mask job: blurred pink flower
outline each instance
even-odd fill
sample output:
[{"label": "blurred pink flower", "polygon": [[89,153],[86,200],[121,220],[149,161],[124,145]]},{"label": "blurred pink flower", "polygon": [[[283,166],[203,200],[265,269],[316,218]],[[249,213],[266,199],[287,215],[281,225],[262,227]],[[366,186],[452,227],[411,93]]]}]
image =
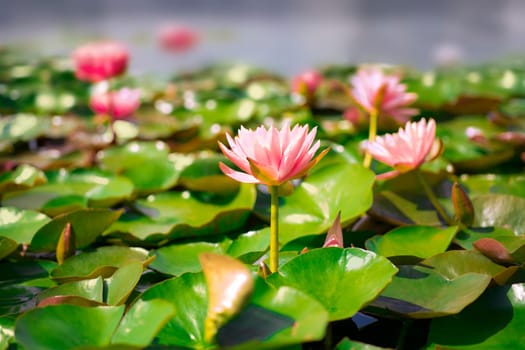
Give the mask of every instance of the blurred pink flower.
[{"label": "blurred pink flower", "polygon": [[247,129],[242,126],[233,140],[229,134],[226,135],[231,150],[219,142],[219,146],[223,153],[243,172],[234,170],[221,162],[219,167],[226,175],[240,182],[249,183],[260,183],[270,186],[280,185],[290,180],[303,176],[310,169],[327,153],[328,149],[323,150],[317,157],[313,158],[320,145],[319,140],[313,144],[316,133],[316,127],[309,132],[308,126],[301,126],[297,125],[292,129],[287,121],[280,130],[272,126],[267,129],[261,125],[255,130]]},{"label": "blurred pink flower", "polygon": [[117,91],[114,91],[102,93],[98,93],[91,96],[90,101],[90,107],[95,113],[108,115],[115,119],[126,119],[134,113],[140,107],[140,90],[136,89],[123,88]]},{"label": "blurred pink flower", "polygon": [[417,94],[406,92],[406,86],[400,83],[400,77],[393,75],[386,75],[380,70],[376,68],[365,68],[360,70],[351,78],[352,91],[352,95],[358,106],[370,115],[374,110],[382,117],[392,117],[400,126],[408,121],[410,117],[417,114],[419,110],[412,108],[406,108],[417,99]]},{"label": "blurred pink flower", "polygon": [[386,178],[400,173],[409,171],[418,168],[426,159],[432,149],[435,140],[436,126],[434,119],[431,119],[427,122],[424,118],[418,122],[409,122],[396,133],[376,137],[375,141],[365,145],[372,157],[394,168],[394,172],[380,175],[379,178]]},{"label": "blurred pink flower", "polygon": [[121,74],[127,69],[129,58],[129,54],[127,48],[123,45],[117,42],[109,41],[104,41],[100,42],[94,42],[83,45],[79,47],[73,52],[72,56],[74,63],[76,77],[80,80],[92,82],[97,82],[108,79]]},{"label": "blurred pink flower", "polygon": [[365,124],[366,124],[366,117],[363,112],[362,112],[357,108],[353,106],[352,106],[348,108],[343,112],[343,118],[347,120],[356,126],[361,126]]},{"label": "blurred pink flower", "polygon": [[199,37],[197,33],[191,28],[176,24],[172,24],[163,27],[159,30],[158,37],[159,43],[162,48],[168,51],[178,52],[182,52],[187,51],[192,48],[198,43]]},{"label": "blurred pink flower", "polygon": [[291,87],[293,92],[303,95],[308,96],[312,96],[315,92],[320,84],[322,82],[323,78],[322,74],[315,70],[308,70],[294,77],[292,81]]}]

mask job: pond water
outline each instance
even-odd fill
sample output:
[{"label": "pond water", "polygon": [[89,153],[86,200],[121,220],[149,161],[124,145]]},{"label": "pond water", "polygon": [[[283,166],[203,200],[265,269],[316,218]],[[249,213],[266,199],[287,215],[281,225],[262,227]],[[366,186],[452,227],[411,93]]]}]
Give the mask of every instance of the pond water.
[{"label": "pond water", "polygon": [[[521,24],[525,9],[525,2],[518,0],[503,0],[496,2],[488,0],[449,0],[435,1],[403,0],[399,1],[361,0],[289,0],[277,1],[225,0],[221,1],[203,0],[184,1],[156,0],[149,1],[135,0],[90,1],[74,0],[2,0],[0,6],[0,43],[21,44],[41,54],[67,54],[80,43],[99,37],[110,37],[125,41],[133,52],[132,71],[162,73],[180,69],[190,69],[210,62],[234,60],[255,64],[286,74],[293,74],[311,66],[327,63],[348,63],[370,61],[407,64],[422,68],[429,68],[440,62],[467,61],[484,61],[524,51],[525,26]],[[174,21],[190,26],[198,30],[202,37],[201,44],[189,53],[174,55],[159,51],[154,35],[161,24]]]}]

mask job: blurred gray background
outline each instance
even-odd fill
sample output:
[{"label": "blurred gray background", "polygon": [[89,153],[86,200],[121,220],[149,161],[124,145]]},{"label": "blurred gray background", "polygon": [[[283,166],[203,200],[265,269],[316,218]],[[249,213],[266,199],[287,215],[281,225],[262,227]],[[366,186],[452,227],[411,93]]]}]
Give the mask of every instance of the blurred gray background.
[{"label": "blurred gray background", "polygon": [[[161,74],[181,69],[191,69],[207,63],[222,61],[241,61],[262,66],[289,75],[294,74],[312,66],[329,63],[347,63],[380,62],[411,65],[423,69],[456,61],[481,62],[517,53],[525,53],[525,0],[383,0],[192,0],[188,1],[176,0],[0,0],[0,44],[15,44],[44,55],[51,54],[67,55],[79,44],[97,38],[113,38],[126,42],[132,51],[131,70],[136,73],[147,72]],[[192,27],[200,33],[202,40],[192,51],[181,54],[172,54],[161,51],[156,40],[156,33],[161,24],[175,22]]]}]

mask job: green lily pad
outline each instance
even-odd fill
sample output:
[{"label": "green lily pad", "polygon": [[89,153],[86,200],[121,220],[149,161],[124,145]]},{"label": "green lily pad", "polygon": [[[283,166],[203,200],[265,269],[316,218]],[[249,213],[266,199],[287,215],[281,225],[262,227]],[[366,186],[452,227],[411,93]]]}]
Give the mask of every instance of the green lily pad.
[{"label": "green lily pad", "polygon": [[476,195],[492,193],[505,194],[512,195],[525,198],[525,176],[520,174],[514,175],[490,174],[464,175],[460,177],[460,182],[467,187],[471,195],[471,196]]},{"label": "green lily pad", "polygon": [[256,287],[249,305],[235,318],[220,329],[217,338],[218,343],[222,346],[232,347],[237,350],[244,349],[279,349],[283,347],[306,342],[321,340],[324,336],[329,317],[327,310],[312,297],[305,293],[296,289],[288,287],[282,287],[275,289],[266,284],[260,278],[256,283]]},{"label": "green lily pad", "polygon": [[176,244],[161,248],[152,253],[156,257],[150,267],[160,272],[177,276],[187,272],[198,272],[202,270],[199,260],[199,255],[204,252],[211,253],[215,253],[219,254],[224,253],[224,245],[228,243],[194,242],[196,243]]},{"label": "green lily pad", "polygon": [[170,302],[160,299],[154,299],[149,301],[137,300],[123,318],[113,336],[111,342],[115,344],[124,344],[136,346],[141,348],[150,345],[155,336],[172,317],[175,313],[175,308]]},{"label": "green lily pad", "polygon": [[490,227],[478,227],[464,228],[458,232],[453,242],[465,249],[474,249],[474,243],[480,239],[485,238],[492,238],[498,236],[516,236],[513,230],[508,228],[496,227],[488,226]]},{"label": "green lily pad", "polygon": [[486,274],[490,276],[499,284],[503,284],[516,272],[516,267],[506,267],[497,264],[478,252],[462,250],[452,250],[434,256],[420,262],[419,264],[432,269],[446,278],[450,280],[457,278],[468,273],[475,273]]},{"label": "green lily pad", "polygon": [[190,164],[183,169],[180,175],[179,184],[191,191],[204,191],[219,194],[226,194],[234,192],[238,189],[239,183],[225,175],[219,168],[219,162],[230,163],[225,156],[218,156],[213,156],[198,157],[192,160]]},{"label": "green lily pad", "polygon": [[107,209],[85,209],[57,216],[39,229],[33,237],[30,246],[31,249],[37,251],[52,251],[56,248],[60,235],[67,223],[70,223],[75,235],[76,248],[85,248],[95,241],[99,235],[121,215],[122,211],[115,211]]},{"label": "green lily pad", "polygon": [[7,117],[0,119],[0,136],[2,140],[10,142],[27,141],[37,138],[37,137],[45,134],[50,127],[50,118],[45,118],[30,114],[18,114],[16,115]]},{"label": "green lily pad", "polygon": [[101,168],[117,173],[121,173],[126,169],[131,168],[138,164],[143,163],[151,159],[160,158],[166,159],[169,154],[169,148],[166,143],[159,141],[151,142],[131,142],[121,146],[115,146],[99,152],[97,157]]},{"label": "green lily pad", "polygon": [[[341,221],[343,226],[366,211],[372,205],[372,187],[376,178],[373,173],[359,164],[351,164],[344,162],[337,162],[325,164],[321,162],[316,170],[303,182],[296,188],[290,196],[280,198],[279,216],[280,234],[280,243],[284,245],[288,242],[305,235],[324,233],[332,224],[339,211],[341,211]],[[269,205],[263,209],[268,210]]]},{"label": "green lily pad", "polygon": [[0,207],[0,236],[8,238],[14,241],[18,244],[26,244],[30,243],[34,236],[39,230],[43,226],[51,220],[47,216],[38,212],[27,210],[22,210],[11,207]]},{"label": "green lily pad", "polygon": [[0,236],[0,260],[8,256],[12,253],[17,250],[18,244],[17,242],[9,238]]},{"label": "green lily pad", "polygon": [[41,302],[47,298],[58,296],[75,296],[101,303],[103,302],[103,280],[100,276],[96,278],[70,282],[44,290],[37,297],[37,301]]},{"label": "green lily pad", "polygon": [[0,318],[0,349],[5,350],[7,350],[9,346],[14,340],[14,319],[6,317],[2,318]]},{"label": "green lily pad", "polygon": [[136,190],[140,193],[149,193],[163,191],[175,186],[178,180],[182,166],[169,158],[169,148],[165,143],[158,141],[156,142],[132,142],[123,146],[113,147],[99,153],[98,159],[100,163],[100,167],[122,175],[128,178],[133,184]]},{"label": "green lily pad", "polygon": [[525,198],[503,194],[487,194],[483,195],[479,195],[472,198],[472,202],[475,210],[475,221],[474,226],[479,227],[501,227],[513,230],[516,235],[521,234],[525,231],[525,217],[521,214],[525,209]]},{"label": "green lily pad", "polygon": [[268,282],[276,287],[286,285],[302,291],[312,296],[323,305],[330,312],[330,320],[337,320],[351,317],[379,294],[392,279],[397,270],[387,259],[368,251],[357,248],[348,248],[344,249],[331,247],[311,250],[292,259],[280,267],[279,272],[268,277]]},{"label": "green lily pad", "polygon": [[42,308],[37,308],[26,313],[17,319],[15,326],[15,339],[27,349],[58,350],[65,350],[84,345],[104,346],[108,345],[124,311],[124,306],[116,307],[85,307],[73,305],[55,305]]},{"label": "green lily pad", "polygon": [[[90,304],[77,298],[86,299],[100,305],[104,303],[110,305],[116,306],[124,303],[137,284],[141,276],[143,269],[143,262],[131,260],[115,271],[112,276],[105,279],[99,276],[98,278],[68,282],[52,288],[47,289],[40,293],[37,298],[38,302],[46,302],[54,297],[64,297],[63,300],[57,300],[56,303],[64,303],[84,305]],[[77,297],[69,299],[65,297]]]},{"label": "green lily pad", "polygon": [[125,214],[106,231],[105,235],[115,233],[128,233],[137,238],[144,240],[148,239],[153,240],[163,239],[167,236],[171,239],[183,237],[195,237],[205,235],[226,233],[237,229],[243,226],[255,202],[256,192],[254,186],[249,184],[242,184],[234,196],[223,197],[201,198],[198,193],[193,193],[188,191],[176,192],[167,192],[149,196],[145,199],[138,200],[135,204],[136,209],[143,213],[143,216],[131,213]]},{"label": "green lily pad", "polygon": [[50,214],[55,215],[78,208],[87,207],[110,207],[124,200],[129,199],[133,192],[133,185],[127,178],[106,173],[96,170],[78,169],[71,171],[67,171],[61,170],[47,172],[48,182],[45,184],[25,190],[7,193],[4,197],[4,205],[9,205],[24,209],[36,209]]},{"label": "green lily pad", "polygon": [[413,224],[431,226],[440,226],[441,222],[435,209],[427,204],[427,203],[420,200],[414,201],[406,198],[392,191],[382,191],[374,196],[374,201],[370,213],[372,216],[380,218],[382,220],[395,225],[400,225]]},{"label": "green lily pad", "polygon": [[95,252],[85,252],[67,259],[52,271],[51,276],[55,281],[64,282],[86,279],[91,279],[100,276],[107,278],[113,275],[117,269],[133,261],[138,261],[147,266],[152,260],[147,258],[148,252],[141,248],[136,248],[120,246],[106,246],[98,248]]},{"label": "green lily pad", "polygon": [[6,172],[0,175],[0,196],[8,192],[16,191],[25,189],[33,187],[39,185],[44,184],[47,180],[46,176],[41,170],[34,167],[26,164],[22,164],[14,170],[10,172]]},{"label": "green lily pad", "polygon": [[395,229],[383,235],[377,235],[366,241],[366,248],[379,254],[386,257],[397,256],[413,256],[421,258],[428,258],[432,256],[446,251],[457,231],[457,227],[453,226],[446,229],[441,229],[433,227],[423,226],[403,226]]},{"label": "green lily pad", "polygon": [[107,289],[107,296],[105,302],[110,305],[115,305],[113,306],[124,304],[131,293],[134,289],[140,278],[144,269],[143,262],[138,260],[131,260],[120,266],[113,274],[113,275],[105,280],[105,286]]},{"label": "green lily pad", "polygon": [[407,86],[408,91],[417,93],[418,97],[416,104],[435,108],[445,104],[454,102],[460,94],[460,87],[461,85],[458,78],[453,75],[444,76],[438,72],[427,72],[405,79],[404,82]]},{"label": "green lily pad", "polygon": [[474,142],[469,139],[468,134],[468,130],[475,130],[488,139],[504,130],[490,122],[485,116],[463,116],[463,117],[440,123],[436,133],[446,146],[444,150],[443,157],[453,163],[456,168],[471,171],[480,171],[489,169],[510,159],[514,153],[511,148],[500,145],[493,145],[489,144],[483,146]]},{"label": "green lily pad", "polygon": [[161,345],[168,345],[192,348],[202,348],[200,349],[212,348],[211,344],[206,344],[204,340],[204,323],[207,312],[207,291],[203,273],[195,274],[188,273],[179,277],[173,278],[160,283],[145,291],[139,300],[148,301],[160,299],[168,301],[175,306],[176,313],[158,334],[156,342]]},{"label": "green lily pad", "polygon": [[[288,287],[272,288],[263,281],[259,279],[249,304],[241,312],[238,316],[219,329],[217,339],[220,345],[225,345],[239,349],[273,349],[292,344],[296,344],[307,341],[319,340],[323,337],[328,318],[327,313],[323,306],[314,299],[303,292]],[[162,299],[168,301],[176,307],[176,314],[159,333],[155,341],[160,345],[207,349],[217,347],[204,341],[204,326],[207,310],[207,290],[204,278],[202,273],[194,274],[188,273],[181,276],[167,280],[145,291],[140,299],[146,301]]]},{"label": "green lily pad", "polygon": [[468,349],[475,350],[510,349],[520,349],[523,344],[523,325],[525,321],[525,309],[523,297],[525,290],[525,285],[520,283],[509,286],[503,286],[489,289],[474,303],[457,315],[432,320],[428,339],[429,343],[427,349]]},{"label": "green lily pad", "polygon": [[38,251],[54,251],[60,238],[60,235],[67,223],[70,223],[75,233],[75,243],[77,248],[84,248],[94,242],[101,233],[119,217],[122,211],[105,209],[84,209],[69,213],[58,215],[38,230],[31,241],[30,249]]},{"label": "green lily pad", "polygon": [[233,240],[225,239],[219,243],[203,242],[198,242],[175,244],[163,247],[151,252],[150,255],[155,256],[155,259],[149,267],[163,273],[177,276],[187,272],[198,272],[202,270],[199,260],[199,254],[206,252],[211,252],[219,254],[226,254],[240,259],[251,263],[261,256],[268,248],[269,244],[269,233],[265,231],[262,230],[258,231],[251,231],[241,235]]},{"label": "green lily pad", "polygon": [[386,311],[404,315],[413,318],[433,318],[452,314],[456,314],[479,297],[491,281],[491,275],[476,273],[467,273],[453,279],[449,279],[435,271],[426,267],[404,265],[399,267],[399,272],[381,294],[371,305],[375,308],[379,308]]}]

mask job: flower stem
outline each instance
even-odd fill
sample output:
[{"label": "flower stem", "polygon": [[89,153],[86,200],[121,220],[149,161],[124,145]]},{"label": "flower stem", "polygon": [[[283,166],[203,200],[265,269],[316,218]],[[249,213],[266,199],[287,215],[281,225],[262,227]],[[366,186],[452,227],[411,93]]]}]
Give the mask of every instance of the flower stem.
[{"label": "flower stem", "polygon": [[[378,114],[376,109],[373,109],[369,116],[370,121],[368,142],[373,142],[375,139],[377,134],[377,130]],[[365,154],[364,163],[363,163],[366,168],[370,168],[372,158],[371,154],[367,150]]]},{"label": "flower stem", "polygon": [[278,227],[278,186],[269,186],[271,199],[270,216],[270,272],[277,272],[278,268],[278,254],[279,250]]},{"label": "flower stem", "polygon": [[446,223],[450,226],[454,225],[454,223],[449,216],[443,207],[439,202],[436,196],[428,183],[424,177],[419,169],[415,169],[414,173],[415,173],[420,183],[421,184],[426,195],[436,210]]}]

